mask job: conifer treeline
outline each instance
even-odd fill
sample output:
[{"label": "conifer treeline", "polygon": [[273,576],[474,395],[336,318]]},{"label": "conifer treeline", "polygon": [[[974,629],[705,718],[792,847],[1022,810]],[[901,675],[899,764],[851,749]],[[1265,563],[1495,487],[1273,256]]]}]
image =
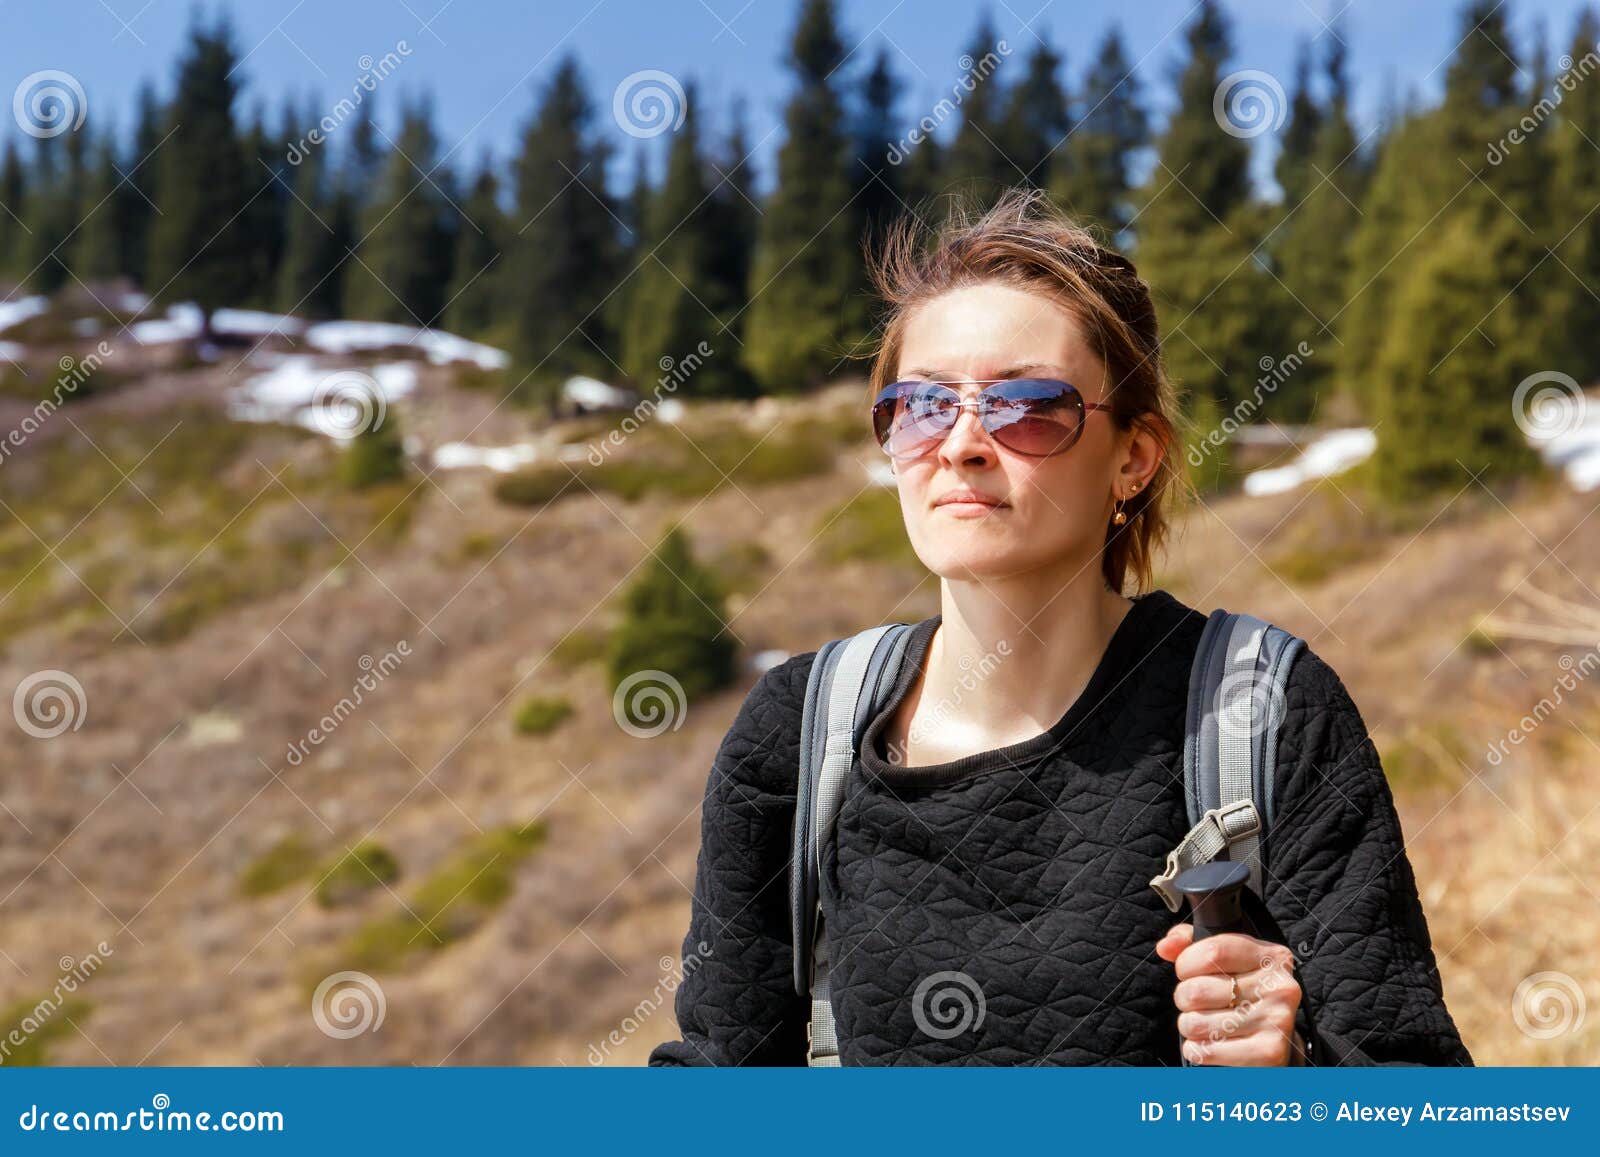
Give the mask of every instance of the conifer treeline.
[{"label": "conifer treeline", "polygon": [[41,293],[125,277],[159,299],[441,326],[510,347],[521,391],[538,399],[575,371],[648,387],[703,341],[715,353],[675,389],[694,396],[799,391],[847,370],[872,333],[861,241],[900,211],[939,212],[940,195],[1033,184],[1130,251],[1159,295],[1168,361],[1202,429],[1221,420],[1340,418],[1379,426],[1378,472],[1396,496],[1523,470],[1532,461],[1508,406],[1516,383],[1544,370],[1600,378],[1600,39],[1600,21],[1585,9],[1563,53],[1523,52],[1509,34],[1507,7],[1485,0],[1467,4],[1437,107],[1396,106],[1364,140],[1351,121],[1349,63],[1337,29],[1302,47],[1284,102],[1274,200],[1251,186],[1249,133],[1223,131],[1215,100],[1239,71],[1223,6],[1206,0],[1189,22],[1164,125],[1152,129],[1149,87],[1114,28],[1078,62],[1037,41],[1022,51],[980,20],[945,100],[916,109],[886,47],[862,60],[849,53],[834,0],[801,0],[786,59],[793,81],[769,192],[759,203],[742,112],[708,117],[692,84],[666,149],[663,181],[648,183],[642,145],[633,188],[618,196],[604,182],[615,136],[570,57],[542,85],[511,162],[467,161],[438,139],[426,100],[404,104],[392,137],[379,128],[370,94],[326,144],[295,149],[326,112],[312,99],[270,118],[259,105],[242,113],[237,48],[226,22],[195,23],[167,99],[146,87],[123,141],[95,126],[4,150],[0,176],[0,276]]}]

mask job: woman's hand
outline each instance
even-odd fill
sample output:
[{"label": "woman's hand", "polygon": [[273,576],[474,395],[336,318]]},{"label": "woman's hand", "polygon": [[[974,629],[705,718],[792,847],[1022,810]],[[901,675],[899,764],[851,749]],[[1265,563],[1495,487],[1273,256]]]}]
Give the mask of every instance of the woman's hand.
[{"label": "woman's hand", "polygon": [[1176,965],[1177,984],[1174,993],[1183,1056],[1194,1063],[1223,1066],[1274,1066],[1303,1064],[1304,1049],[1293,1022],[1303,993],[1293,971],[1294,956],[1288,947],[1240,933],[1222,933],[1195,943],[1192,923],[1176,924],[1156,945],[1157,954]]}]

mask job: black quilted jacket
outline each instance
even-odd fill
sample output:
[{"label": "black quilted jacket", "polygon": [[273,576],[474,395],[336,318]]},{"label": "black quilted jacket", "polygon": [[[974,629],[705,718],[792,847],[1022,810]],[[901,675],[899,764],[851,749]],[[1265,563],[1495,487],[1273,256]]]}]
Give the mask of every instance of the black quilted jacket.
[{"label": "black quilted jacket", "polygon": [[[823,911],[833,953],[833,995],[842,1064],[1180,1064],[1174,970],[1153,948],[1176,917],[1147,884],[1188,829],[1182,781],[1185,687],[1205,617],[1162,590],[1134,600],[1082,695],[1049,731],[1020,743],[936,765],[904,767],[886,761],[881,726],[917,676],[939,615],[917,624],[890,704],[869,728],[822,865]],[[1297,974],[1315,1021],[1313,1064],[1473,1064],[1443,1000],[1439,974],[1389,787],[1362,719],[1337,674],[1307,647],[1292,667],[1280,740],[1274,822],[1265,844],[1267,906],[1297,952]],[[683,1038],[656,1046],[651,1065],[805,1065],[809,1000],[792,990],[788,869],[804,693],[814,651],[767,670],[746,698],[715,759],[704,797],[701,846],[676,1011]],[[918,986],[938,972],[963,972],[983,995],[983,1017],[957,1036],[918,1005]]]}]

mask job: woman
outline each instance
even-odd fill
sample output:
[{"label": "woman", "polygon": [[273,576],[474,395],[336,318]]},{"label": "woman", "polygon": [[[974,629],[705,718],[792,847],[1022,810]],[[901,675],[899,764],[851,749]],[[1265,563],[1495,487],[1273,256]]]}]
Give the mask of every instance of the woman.
[{"label": "woman", "polygon": [[[957,219],[927,248],[908,225],[897,228],[873,275],[890,309],[872,374],[874,431],[893,462],[907,533],[919,557],[940,579],[940,613],[916,625],[890,702],[867,728],[820,871],[842,1064],[914,1064],[1472,1064],[1448,1011],[1391,795],[1359,713],[1337,675],[1307,647],[1289,672],[1263,898],[1292,949],[1236,932],[1196,942],[1147,884],[1189,827],[1181,778],[1186,686],[1205,616],[1151,585],[1153,559],[1182,479],[1176,456],[1174,393],[1163,373],[1151,295],[1129,261],[1104,249],[1036,194],[1012,193],[979,219]],[[792,989],[788,873],[803,698],[814,650],[770,668],[746,698],[716,757],[703,804],[702,843],[676,1012],[684,1039],[657,1046],[651,1065],[805,1064],[810,1002]]]}]

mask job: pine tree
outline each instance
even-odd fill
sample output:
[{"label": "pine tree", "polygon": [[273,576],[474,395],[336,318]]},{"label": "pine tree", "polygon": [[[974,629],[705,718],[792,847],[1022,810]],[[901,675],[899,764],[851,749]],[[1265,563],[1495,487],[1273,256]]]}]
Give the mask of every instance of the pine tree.
[{"label": "pine tree", "polygon": [[1588,382],[1600,377],[1600,284],[1600,211],[1600,165],[1596,163],[1593,142],[1600,141],[1600,87],[1578,70],[1596,68],[1595,58],[1600,52],[1600,19],[1592,9],[1583,9],[1574,28],[1570,51],[1572,65],[1557,83],[1561,95],[1560,120],[1552,127],[1556,170],[1550,219],[1557,236],[1564,280],[1553,306],[1564,338],[1558,358],[1578,380]]},{"label": "pine tree", "polygon": [[161,164],[159,157],[166,134],[165,113],[152,87],[147,83],[140,88],[130,153],[123,160],[123,178],[119,193],[122,206],[120,217],[122,222],[120,266],[138,286],[147,287],[150,238],[158,196],[157,179]]},{"label": "pine tree", "polygon": [[776,185],[764,208],[751,283],[751,303],[746,323],[745,361],[765,390],[794,392],[817,383],[864,338],[867,327],[866,298],[856,292],[860,264],[846,163],[850,147],[835,75],[845,59],[832,0],[804,0],[788,59],[799,85],[785,112],[786,140],[778,152]]},{"label": "pine tree", "polygon": [[1516,423],[1509,419],[1510,388],[1530,372],[1513,311],[1483,314],[1503,290],[1505,276],[1497,263],[1521,259],[1517,225],[1503,216],[1475,219],[1475,214],[1452,215],[1423,254],[1407,265],[1393,296],[1394,318],[1371,367],[1377,386],[1373,417],[1379,442],[1372,467],[1380,498],[1398,506],[1437,493],[1452,494],[1478,477],[1486,483],[1533,470],[1539,462]]},{"label": "pine tree", "polygon": [[496,321],[500,299],[501,271],[497,268],[503,256],[506,230],[503,210],[499,202],[499,182],[490,157],[485,154],[463,208],[456,239],[446,316],[448,327],[455,332],[476,336],[487,335]]},{"label": "pine tree", "polygon": [[[1336,321],[1344,307],[1350,264],[1349,241],[1360,225],[1368,175],[1350,118],[1345,42],[1330,35],[1325,67],[1328,98],[1316,113],[1316,130],[1307,159],[1291,173],[1280,170],[1279,181],[1286,186],[1284,212],[1275,234],[1273,247],[1279,278],[1293,299],[1285,305],[1284,336],[1276,356],[1303,359],[1277,392],[1274,415],[1281,421],[1309,421],[1331,392],[1341,360],[1370,361],[1371,351],[1362,357],[1346,360],[1338,345]],[[1295,185],[1299,200],[1288,201],[1288,186]]]},{"label": "pine tree", "polygon": [[385,164],[374,195],[359,222],[360,238],[354,261],[347,271],[345,292],[349,308],[360,318],[428,326],[436,324],[445,302],[445,290],[451,271],[453,209],[443,185],[447,179],[442,171],[433,173],[438,147],[427,102],[403,110],[399,137]]},{"label": "pine tree", "polygon": [[62,136],[37,141],[34,179],[29,184],[30,194],[24,214],[29,241],[25,272],[32,287],[39,293],[53,294],[70,281],[70,251],[85,205],[88,181],[88,131],[74,131]]},{"label": "pine tree", "polygon": [[719,316],[719,337],[711,346],[721,354],[718,368],[709,383],[720,393],[728,395],[754,395],[756,385],[741,357],[752,264],[760,218],[743,103],[736,100],[729,135],[709,161],[713,186],[703,211],[709,253],[704,272],[711,298],[708,302]]},{"label": "pine tree", "polygon": [[70,244],[70,264],[76,277],[92,289],[106,285],[121,273],[119,202],[117,196],[119,180],[113,139],[107,135],[94,149],[94,160],[86,186],[85,203],[80,222]]},{"label": "pine tree", "polygon": [[1004,62],[999,49],[1000,42],[989,16],[985,11],[961,61],[967,73],[962,82],[963,96],[960,106],[960,124],[947,156],[946,179],[950,191],[988,203],[1006,188],[1023,180],[1026,174],[1005,151],[1004,113],[1006,96],[1002,74]]},{"label": "pine tree", "polygon": [[338,300],[337,314],[346,317],[360,317],[351,303],[349,290],[355,268],[354,251],[361,239],[359,226],[384,166],[384,153],[376,125],[376,104],[371,94],[366,94],[336,166],[326,157],[325,164],[334,172],[331,215],[327,218],[330,231],[324,258],[329,290]]},{"label": "pine tree", "polygon": [[5,146],[3,158],[0,162],[0,277],[21,277],[26,271],[25,263],[27,240],[23,216],[27,199],[26,170],[14,141],[8,141]]},{"label": "pine tree", "polygon": [[[1374,343],[1370,405],[1377,421],[1378,451],[1373,469],[1383,499],[1402,503],[1435,491],[1454,491],[1479,476],[1487,482],[1532,470],[1538,462],[1517,424],[1506,420],[1516,384],[1548,366],[1554,336],[1549,316],[1552,281],[1534,276],[1545,266],[1543,246],[1547,231],[1545,134],[1536,132],[1496,160],[1484,143],[1504,139],[1528,95],[1518,88],[1518,68],[1500,7],[1480,0],[1464,12],[1465,31],[1446,74],[1444,100],[1438,109],[1413,118],[1387,145],[1371,201],[1385,212],[1370,227],[1392,229],[1357,250],[1358,263],[1386,257],[1391,265],[1364,288],[1361,312],[1352,311],[1353,332]],[[1355,343],[1347,332],[1344,349],[1349,354]]]},{"label": "pine tree", "polygon": [[621,361],[624,370],[643,389],[703,345],[716,352],[676,387],[683,394],[703,396],[731,391],[738,384],[732,342],[724,338],[722,324],[731,318],[735,303],[719,298],[728,288],[712,281],[711,268],[716,242],[714,216],[707,211],[712,193],[700,142],[696,89],[690,85],[682,124],[675,132],[668,158],[666,179],[647,204],[639,267],[630,284],[630,317],[622,334]]},{"label": "pine tree", "polygon": [[1131,159],[1134,153],[1145,147],[1149,139],[1148,117],[1142,105],[1138,80],[1128,60],[1118,30],[1113,28],[1107,34],[1086,79],[1081,101],[1082,114],[1064,148],[1069,159],[1061,172],[1053,173],[1049,188],[1054,199],[1084,220],[1102,226],[1112,237],[1126,229],[1131,217]]},{"label": "pine tree", "polygon": [[854,130],[854,158],[851,172],[858,236],[877,234],[902,211],[902,201],[905,195],[900,140],[901,126],[895,114],[896,95],[900,86],[891,68],[888,47],[880,46],[871,68],[862,83],[859,95],[859,109]]},{"label": "pine tree", "polygon": [[670,528],[625,596],[623,621],[614,635],[607,664],[612,690],[622,689],[626,681],[642,672],[661,672],[679,685],[686,703],[730,684],[736,673],[737,642],[726,626],[725,593],[715,576],[694,560],[687,537],[681,525]]},{"label": "pine tree", "polygon": [[1274,312],[1262,306],[1272,295],[1252,255],[1268,223],[1248,202],[1248,142],[1223,131],[1213,116],[1213,98],[1231,50],[1227,25],[1215,0],[1204,0],[1186,32],[1188,58],[1177,78],[1178,103],[1158,141],[1158,161],[1142,194],[1144,204],[1137,223],[1139,268],[1150,284],[1163,320],[1163,353],[1175,381],[1191,395],[1227,408],[1255,394],[1261,351],[1275,347],[1270,337]]},{"label": "pine tree", "polygon": [[268,184],[267,174],[253,175],[254,157],[248,158],[235,124],[234,107],[240,82],[234,73],[239,62],[230,25],[223,19],[210,29],[194,24],[180,63],[169,123],[173,131],[158,153],[161,214],[153,221],[147,274],[151,293],[165,301],[195,300],[205,310],[247,303],[259,288],[257,267],[252,263],[252,241],[242,217],[247,203]]},{"label": "pine tree", "polygon": [[[332,251],[339,240],[332,222],[337,211],[329,190],[327,147],[325,143],[294,152],[300,158],[287,179],[292,181],[293,195],[287,209],[284,252],[276,277],[276,308],[285,314],[324,319],[338,315],[340,282],[335,274],[337,254]],[[306,123],[315,123],[314,101]]]},{"label": "pine tree", "polygon": [[552,402],[559,384],[572,374],[611,375],[614,340],[603,306],[615,283],[619,245],[610,198],[603,181],[610,151],[593,127],[594,112],[575,62],[569,55],[560,62],[525,132],[515,166],[516,198],[507,258],[507,310],[514,332],[513,355],[523,371],[523,392],[532,398]]},{"label": "pine tree", "polygon": [[1068,98],[1058,79],[1063,58],[1041,40],[1030,55],[1022,80],[1008,91],[999,139],[1015,170],[1008,183],[1048,188],[1053,179],[1070,179],[1070,154],[1062,148],[1071,124]]},{"label": "pine tree", "polygon": [[1275,166],[1275,176],[1283,194],[1283,205],[1286,213],[1300,205],[1316,181],[1312,166],[1314,149],[1320,130],[1323,113],[1311,90],[1311,61],[1309,45],[1303,40],[1297,50],[1292,94],[1290,98],[1287,124],[1281,136],[1280,150]]},{"label": "pine tree", "polygon": [[286,242],[287,222],[293,202],[292,189],[294,170],[287,157],[287,141],[297,136],[292,121],[285,127],[283,138],[275,137],[266,126],[264,109],[258,104],[242,145],[248,161],[252,181],[265,185],[246,204],[239,218],[247,239],[252,283],[248,304],[270,309],[273,302]]}]

